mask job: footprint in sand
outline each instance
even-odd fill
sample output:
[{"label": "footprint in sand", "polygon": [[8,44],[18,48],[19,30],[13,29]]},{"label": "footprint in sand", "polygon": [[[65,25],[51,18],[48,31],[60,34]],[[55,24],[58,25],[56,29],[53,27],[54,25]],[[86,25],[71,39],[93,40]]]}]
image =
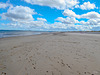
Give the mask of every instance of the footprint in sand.
[{"label": "footprint in sand", "polygon": [[66,64],[68,68],[73,69],[67,64]]},{"label": "footprint in sand", "polygon": [[32,67],[35,69],[36,69],[36,67]]},{"label": "footprint in sand", "polygon": [[1,75],[6,75],[6,73],[4,72],[2,72]]},{"label": "footprint in sand", "polygon": [[27,68],[25,67],[26,72],[27,70]]}]

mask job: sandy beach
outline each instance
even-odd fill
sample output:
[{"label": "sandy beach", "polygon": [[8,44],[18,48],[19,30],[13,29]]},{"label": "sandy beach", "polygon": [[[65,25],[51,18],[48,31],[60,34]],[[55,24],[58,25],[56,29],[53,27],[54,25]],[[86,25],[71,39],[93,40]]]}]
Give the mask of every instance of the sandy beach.
[{"label": "sandy beach", "polygon": [[55,33],[45,34],[29,36],[12,37],[6,38],[1,38],[0,41],[0,75],[100,75],[100,34],[91,34],[73,33],[65,33],[57,32]]}]

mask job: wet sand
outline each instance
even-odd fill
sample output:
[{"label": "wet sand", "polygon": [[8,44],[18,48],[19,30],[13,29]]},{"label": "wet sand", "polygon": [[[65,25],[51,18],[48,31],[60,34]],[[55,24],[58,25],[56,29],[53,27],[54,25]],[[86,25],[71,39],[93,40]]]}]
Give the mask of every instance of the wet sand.
[{"label": "wet sand", "polygon": [[65,33],[55,32],[57,33],[45,34],[29,36],[14,37],[6,38],[1,38],[0,41],[0,75],[100,75],[100,34],[90,34],[72,33]]}]

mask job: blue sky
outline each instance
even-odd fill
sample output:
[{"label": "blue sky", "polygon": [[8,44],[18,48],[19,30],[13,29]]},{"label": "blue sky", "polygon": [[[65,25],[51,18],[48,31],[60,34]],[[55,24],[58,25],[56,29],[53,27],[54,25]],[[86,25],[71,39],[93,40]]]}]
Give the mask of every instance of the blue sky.
[{"label": "blue sky", "polygon": [[100,31],[100,1],[98,0],[0,0],[0,29],[7,30],[27,30],[44,31]]}]

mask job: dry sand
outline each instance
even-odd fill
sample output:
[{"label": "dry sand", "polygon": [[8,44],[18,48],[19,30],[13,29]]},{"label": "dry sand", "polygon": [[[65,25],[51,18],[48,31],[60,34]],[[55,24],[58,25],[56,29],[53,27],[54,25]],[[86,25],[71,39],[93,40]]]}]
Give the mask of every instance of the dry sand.
[{"label": "dry sand", "polygon": [[4,38],[0,39],[0,75],[100,75],[100,35],[98,34],[90,34],[72,33],[60,33],[60,32],[58,33],[46,34],[30,36],[16,37]]}]

